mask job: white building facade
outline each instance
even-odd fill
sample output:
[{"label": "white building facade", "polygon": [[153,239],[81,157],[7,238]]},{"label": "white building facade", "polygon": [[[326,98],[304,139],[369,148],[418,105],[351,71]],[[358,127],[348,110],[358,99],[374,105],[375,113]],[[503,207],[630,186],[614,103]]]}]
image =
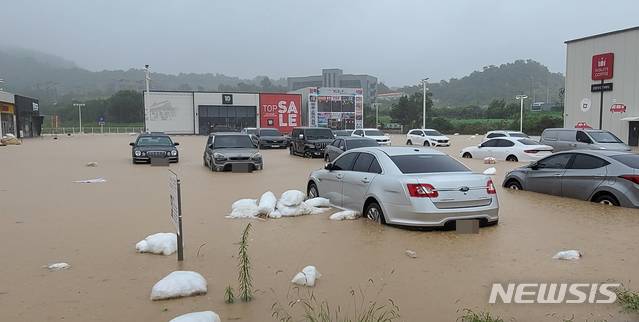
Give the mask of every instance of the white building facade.
[{"label": "white building facade", "polygon": [[613,133],[626,143],[632,146],[639,146],[639,27],[627,29],[566,41],[567,46],[564,117],[564,127],[589,126],[596,129],[601,128]]}]

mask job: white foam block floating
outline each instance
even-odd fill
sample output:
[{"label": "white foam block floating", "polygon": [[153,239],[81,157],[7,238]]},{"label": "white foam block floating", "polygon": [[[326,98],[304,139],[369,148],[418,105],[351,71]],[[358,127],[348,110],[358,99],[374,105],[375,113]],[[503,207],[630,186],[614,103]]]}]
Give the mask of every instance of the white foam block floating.
[{"label": "white foam block floating", "polygon": [[495,167],[491,167],[489,168],[484,171],[483,172],[484,175],[494,175],[496,173],[496,169]]},{"label": "white foam block floating", "polygon": [[148,236],[143,240],[136,244],[136,251],[142,253],[150,253],[157,254],[170,255],[174,253],[177,249],[177,235],[174,233],[156,233]]},{"label": "white foam block floating", "polygon": [[315,281],[321,277],[321,274],[317,270],[315,266],[306,266],[302,271],[296,274],[292,280],[292,283],[299,285],[312,287],[315,285]]},{"label": "white foam block floating", "polygon": [[581,258],[582,256],[581,252],[577,250],[568,250],[564,251],[561,251],[554,255],[552,259],[569,260],[577,260]]},{"label": "white foam block floating", "polygon": [[255,218],[258,214],[258,207],[257,200],[253,199],[241,199],[231,204],[232,211],[230,215],[226,216],[226,218]]},{"label": "white foam block floating", "polygon": [[282,193],[279,203],[280,204],[287,207],[292,207],[300,205],[304,200],[305,196],[301,191],[297,190],[289,190]]},{"label": "white foam block floating", "polygon": [[207,293],[207,283],[203,276],[196,272],[190,271],[174,271],[159,281],[153,286],[150,297],[151,300],[160,300],[199,295]]},{"label": "white foam block floating", "polygon": [[56,263],[46,266],[46,268],[52,271],[53,271],[65,270],[71,268],[71,266],[67,263],[62,262],[60,263]]},{"label": "white foam block floating", "polygon": [[169,321],[171,322],[221,322],[220,318],[215,312],[209,311],[204,311],[202,312],[194,312],[178,316]]},{"label": "white foam block floating", "polygon": [[320,197],[315,197],[317,198],[312,198],[305,201],[305,202],[308,206],[315,207],[330,207],[330,200],[326,198]]},{"label": "white foam block floating", "polygon": [[107,182],[107,180],[103,178],[94,178],[96,179],[91,179],[81,180],[73,181],[73,183],[83,183],[87,184],[98,183],[102,183]]},{"label": "white foam block floating", "polygon": [[354,220],[358,218],[360,216],[358,212],[350,210],[344,210],[346,211],[342,211],[332,214],[329,218],[329,219],[338,221],[341,220]]}]

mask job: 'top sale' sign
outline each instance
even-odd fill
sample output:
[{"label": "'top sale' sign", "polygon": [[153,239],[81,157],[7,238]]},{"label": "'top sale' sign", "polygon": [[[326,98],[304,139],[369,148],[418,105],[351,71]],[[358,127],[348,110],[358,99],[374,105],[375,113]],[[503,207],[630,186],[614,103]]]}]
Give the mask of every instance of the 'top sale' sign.
[{"label": "'top sale' sign", "polygon": [[290,133],[294,127],[297,127],[301,125],[301,95],[297,94],[263,93],[260,96],[260,128],[277,128],[283,133]]}]

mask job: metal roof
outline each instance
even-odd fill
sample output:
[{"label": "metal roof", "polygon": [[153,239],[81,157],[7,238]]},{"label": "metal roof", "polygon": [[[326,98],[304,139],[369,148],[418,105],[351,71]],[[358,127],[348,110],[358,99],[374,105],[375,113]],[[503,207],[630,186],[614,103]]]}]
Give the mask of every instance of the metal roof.
[{"label": "metal roof", "polygon": [[626,32],[630,31],[639,30],[639,25],[635,27],[627,28],[609,32],[598,34],[580,38],[565,41],[566,44],[579,41],[602,37],[614,34]]}]

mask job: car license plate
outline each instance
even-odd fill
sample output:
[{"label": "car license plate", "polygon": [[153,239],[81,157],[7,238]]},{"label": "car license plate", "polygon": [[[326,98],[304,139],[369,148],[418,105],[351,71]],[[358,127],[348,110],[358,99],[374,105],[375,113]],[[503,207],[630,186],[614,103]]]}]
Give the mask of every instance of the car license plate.
[{"label": "car license plate", "polygon": [[278,145],[271,145],[272,148],[277,148],[280,146]]}]

